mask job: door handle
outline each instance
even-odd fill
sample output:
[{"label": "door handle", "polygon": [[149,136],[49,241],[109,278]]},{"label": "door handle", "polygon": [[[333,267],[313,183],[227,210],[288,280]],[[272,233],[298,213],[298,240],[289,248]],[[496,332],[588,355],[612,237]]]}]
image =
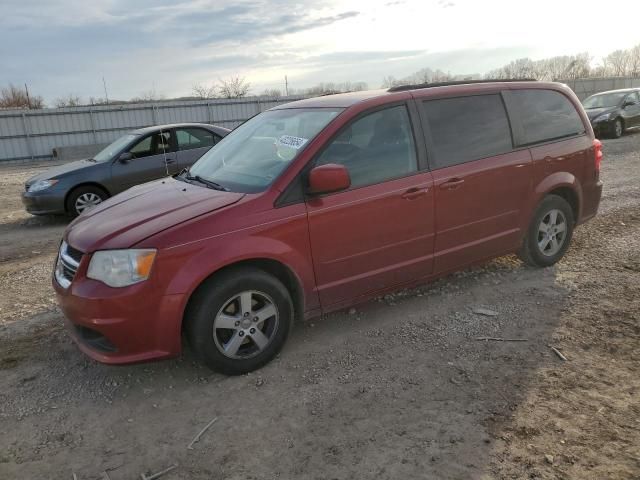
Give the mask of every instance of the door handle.
[{"label": "door handle", "polygon": [[461,186],[464,182],[464,179],[456,178],[452,178],[441,184],[440,187],[442,189],[456,189]]},{"label": "door handle", "polygon": [[176,160],[167,158],[166,160],[165,158],[165,163],[169,164],[171,163],[175,163],[175,161]]},{"label": "door handle", "polygon": [[428,188],[419,188],[415,187],[409,189],[400,196],[404,199],[410,200],[426,195]]}]

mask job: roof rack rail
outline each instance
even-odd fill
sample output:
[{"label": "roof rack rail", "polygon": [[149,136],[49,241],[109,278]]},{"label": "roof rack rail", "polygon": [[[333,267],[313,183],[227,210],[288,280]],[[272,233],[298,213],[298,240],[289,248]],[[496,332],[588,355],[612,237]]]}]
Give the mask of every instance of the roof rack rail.
[{"label": "roof rack rail", "polygon": [[401,85],[392,87],[387,90],[389,92],[395,92],[418,89],[427,88],[447,86],[471,84],[476,84],[502,82],[519,82],[523,81],[528,82],[532,82],[537,81],[537,79],[529,78],[524,78],[520,79],[496,79],[474,80],[467,80],[443,82],[430,83]]}]

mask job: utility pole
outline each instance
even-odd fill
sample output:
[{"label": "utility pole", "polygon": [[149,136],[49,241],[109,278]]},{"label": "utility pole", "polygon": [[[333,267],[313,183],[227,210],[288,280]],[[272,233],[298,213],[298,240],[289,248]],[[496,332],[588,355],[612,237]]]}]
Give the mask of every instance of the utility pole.
[{"label": "utility pole", "polygon": [[287,96],[289,95],[288,88],[288,82],[287,75],[285,75],[285,96]]},{"label": "utility pole", "polygon": [[26,82],[25,85],[25,89],[27,100],[28,109],[31,109],[31,105],[29,93],[28,88]]},{"label": "utility pole", "polygon": [[109,100],[107,90],[106,82],[104,76],[102,77],[103,83],[103,84],[105,95],[106,104],[108,105],[109,104]]}]

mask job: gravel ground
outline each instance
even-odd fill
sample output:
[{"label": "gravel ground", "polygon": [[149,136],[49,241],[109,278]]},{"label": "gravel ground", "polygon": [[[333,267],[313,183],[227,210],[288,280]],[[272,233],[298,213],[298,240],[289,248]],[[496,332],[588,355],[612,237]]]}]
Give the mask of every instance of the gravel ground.
[{"label": "gravel ground", "polygon": [[[50,271],[65,219],[33,218],[23,212],[18,197],[24,180],[43,167],[5,167],[0,170],[0,286],[7,292],[0,299],[0,479],[87,479],[133,479],[178,464],[164,479],[305,479],[398,478],[507,479],[511,478],[640,479],[640,357],[638,346],[640,331],[640,133],[605,142],[603,177],[606,183],[600,216],[576,231],[573,246],[560,264],[548,269],[527,269],[514,257],[505,257],[413,290],[400,292],[350,310],[299,324],[279,358],[258,372],[240,377],[222,377],[198,365],[188,353],[173,361],[113,368],[92,362],[77,351],[64,332],[49,283]],[[195,435],[213,418],[217,420],[191,450],[187,447]],[[477,341],[477,336],[525,340],[516,342]],[[564,362],[550,349],[552,345],[567,357]]]}]

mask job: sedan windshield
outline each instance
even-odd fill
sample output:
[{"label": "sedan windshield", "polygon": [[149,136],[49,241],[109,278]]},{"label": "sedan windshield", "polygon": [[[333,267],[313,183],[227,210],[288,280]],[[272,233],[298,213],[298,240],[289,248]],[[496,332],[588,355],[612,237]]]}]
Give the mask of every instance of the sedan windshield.
[{"label": "sedan windshield", "polygon": [[583,102],[584,109],[603,108],[619,106],[618,105],[627,94],[627,92],[621,92],[617,93],[614,93],[595,95],[588,98]]},{"label": "sedan windshield", "polygon": [[206,181],[214,182],[231,191],[246,193],[255,193],[265,190],[296,157],[306,144],[312,140],[326,125],[340,113],[343,109],[327,108],[300,108],[267,111],[252,118],[234,130],[193,165],[189,171],[191,177],[198,177]]},{"label": "sedan windshield", "polygon": [[93,160],[97,162],[103,162],[108,161],[112,159],[121,152],[121,150],[134,140],[138,136],[131,134],[120,137],[106,147],[97,154],[93,156]]}]

